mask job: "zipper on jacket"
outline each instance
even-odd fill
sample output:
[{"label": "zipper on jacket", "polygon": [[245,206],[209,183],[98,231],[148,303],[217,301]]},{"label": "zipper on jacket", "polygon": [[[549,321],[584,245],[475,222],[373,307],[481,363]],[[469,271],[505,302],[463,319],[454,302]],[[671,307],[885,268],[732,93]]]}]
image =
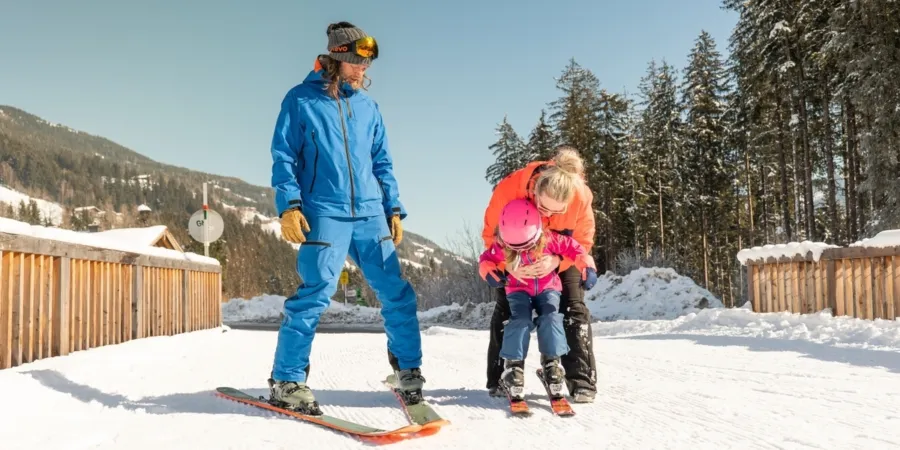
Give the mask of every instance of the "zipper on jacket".
[{"label": "zipper on jacket", "polygon": [[[312,130],[312,136],[314,145],[316,149],[315,156],[314,155],[313,175],[309,190],[310,194],[312,194],[315,183],[317,175],[317,165],[319,154],[319,149],[318,144],[316,138],[316,134],[315,130]],[[305,161],[304,164],[305,167]]]},{"label": "zipper on jacket", "polygon": [[349,144],[347,132],[347,127],[344,120],[343,109],[342,109],[340,100],[337,100],[338,108],[341,121],[345,150],[348,165],[348,169],[350,184],[350,208],[351,216],[355,217],[355,206],[354,202],[355,194],[351,159],[349,149]]}]

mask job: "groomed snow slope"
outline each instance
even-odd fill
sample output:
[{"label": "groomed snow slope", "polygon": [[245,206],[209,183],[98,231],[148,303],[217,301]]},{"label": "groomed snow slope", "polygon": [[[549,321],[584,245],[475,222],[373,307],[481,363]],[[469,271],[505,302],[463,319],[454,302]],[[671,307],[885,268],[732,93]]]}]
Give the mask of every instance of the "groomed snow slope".
[{"label": "groomed snow slope", "polygon": [[[802,336],[783,338],[745,337],[721,318],[676,335],[670,332],[684,324],[655,321],[652,326],[621,331],[648,333],[630,336],[613,331],[595,339],[600,391],[596,404],[574,406],[578,416],[566,419],[551,417],[533,374],[538,358],[535,350],[528,358],[527,391],[536,415],[527,419],[508,419],[504,400],[488,398],[484,386],[484,353],[488,341],[487,332],[433,327],[424,332],[424,369],[428,398],[452,424],[433,436],[391,445],[397,449],[515,448],[520,449],[883,449],[900,447],[900,339],[881,342],[889,351],[821,345]],[[367,446],[341,434],[213,396],[212,389],[225,384],[264,396],[276,338],[275,332],[230,330],[226,328],[142,340],[70,354],[0,371],[0,433],[3,449],[260,449],[301,448],[353,449]],[[319,334],[314,345],[311,382],[327,412],[385,428],[405,423],[392,395],[378,383],[386,373],[384,334]],[[900,323],[873,323],[849,319],[834,333],[884,335]],[[781,315],[757,315],[757,321],[775,327],[787,318]]]}]

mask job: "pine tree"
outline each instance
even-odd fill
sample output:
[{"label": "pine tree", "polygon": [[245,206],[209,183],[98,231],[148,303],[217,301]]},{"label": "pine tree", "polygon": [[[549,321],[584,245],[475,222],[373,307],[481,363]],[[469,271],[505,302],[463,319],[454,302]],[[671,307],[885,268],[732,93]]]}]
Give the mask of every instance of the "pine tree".
[{"label": "pine tree", "polygon": [[684,205],[697,212],[693,216],[694,236],[698,236],[701,253],[705,287],[710,288],[710,268],[711,244],[722,230],[721,221],[735,208],[722,200],[730,198],[733,177],[730,169],[735,162],[726,154],[725,137],[722,119],[724,110],[726,89],[724,65],[716,49],[714,39],[704,30],[697,39],[689,57],[682,89],[685,118],[685,137],[688,157],[684,161],[685,174],[690,174],[683,178],[689,188]]},{"label": "pine tree", "polygon": [[525,143],[521,139],[508,121],[505,115],[503,120],[496,129],[496,133],[499,137],[497,141],[489,147],[492,151],[496,159],[486,170],[485,174],[485,178],[492,186],[496,186],[500,181],[514,171],[524,166],[527,162],[527,155]]},{"label": "pine tree", "polygon": [[553,151],[556,146],[556,139],[553,133],[553,129],[547,121],[546,110],[542,109],[538,122],[529,136],[527,147],[527,161],[545,161],[550,160],[553,156]]},{"label": "pine tree", "polygon": [[[894,2],[854,2],[843,0],[834,10],[829,29],[835,30],[826,49],[833,49],[838,70],[837,95],[842,94],[847,140],[846,152],[851,159],[851,175],[857,175],[855,186],[859,191],[856,198],[850,198],[853,227],[870,235],[882,230],[900,227],[900,180],[896,177],[900,169],[900,73],[900,36],[897,32],[897,25],[900,21],[900,7]],[[859,239],[859,233],[853,233],[850,239]],[[868,208],[872,214],[865,214]]]},{"label": "pine tree", "polygon": [[647,71],[640,84],[640,94],[643,108],[638,128],[639,138],[641,142],[639,161],[644,168],[647,194],[653,197],[652,204],[655,212],[653,221],[648,221],[648,232],[653,234],[645,238],[649,248],[651,239],[664,257],[667,253],[670,245],[674,250],[679,225],[682,221],[678,214],[683,184],[679,182],[679,174],[678,170],[683,147],[682,136],[681,108],[677,100],[676,76],[673,67],[664,61],[658,68],[655,61],[650,61]]}]

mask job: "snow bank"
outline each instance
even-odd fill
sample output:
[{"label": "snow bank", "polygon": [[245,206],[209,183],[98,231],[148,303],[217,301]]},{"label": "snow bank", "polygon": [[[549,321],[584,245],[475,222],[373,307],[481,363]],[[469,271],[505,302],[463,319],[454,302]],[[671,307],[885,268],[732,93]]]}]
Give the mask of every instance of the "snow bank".
[{"label": "snow bank", "polygon": [[851,247],[857,247],[880,248],[898,246],[900,246],[900,230],[886,230],[877,234],[872,238],[867,238],[849,245]]},{"label": "snow bank", "polygon": [[[680,275],[670,269],[641,268],[624,277],[608,273],[600,278],[597,285],[587,293],[587,303],[594,320],[611,320],[632,319],[637,320],[670,319],[705,308],[722,308],[722,303],[708,291],[696,285],[691,279]],[[420,322],[424,324],[447,325],[472,329],[487,329],[495,303],[468,303],[461,305],[455,303],[418,312]],[[245,322],[280,322],[285,296],[263,295],[247,300],[239,298],[232,299],[223,305],[223,319],[226,323]],[[322,323],[341,324],[378,324],[382,322],[379,308],[347,305],[334,300],[322,316]]]},{"label": "snow bank", "polygon": [[679,317],[673,320],[639,321],[631,320],[593,324],[593,336],[613,336],[659,334],[683,334],[751,337],[809,341],[828,345],[883,350],[900,350],[900,322],[877,319],[871,321],[845,316],[833,317],[829,309],[815,314],[801,314],[784,312],[774,313],[753,313],[748,304],[741,308],[729,309],[709,309]]},{"label": "snow bank", "polygon": [[745,266],[748,260],[755,260],[764,259],[769,257],[778,258],[783,257],[804,256],[811,252],[814,261],[818,261],[823,251],[829,248],[839,248],[838,246],[819,242],[804,241],[802,242],[793,242],[785,244],[772,244],[754,247],[750,249],[743,249],[737,253],[737,259]]},{"label": "snow bank", "polygon": [[598,279],[598,283],[586,296],[587,304],[594,319],[603,321],[618,320],[638,320],[671,319],[706,308],[723,308],[722,302],[707,290],[699,286],[691,279],[681,275],[669,268],[638,268],[624,277],[608,272]]},{"label": "snow bank", "polygon": [[52,240],[95,247],[155,256],[172,259],[178,259],[209,264],[220,265],[217,259],[188,252],[183,253],[176,250],[150,246],[145,244],[136,244],[127,238],[127,233],[121,237],[114,234],[78,232],[64,229],[34,225],[6,218],[0,218],[0,232],[12,234],[29,236],[40,239]]},{"label": "snow bank", "polygon": [[[718,299],[686,277],[681,276],[670,269],[641,268],[624,277],[608,274],[602,277],[595,288],[589,292],[587,304],[595,321],[592,327],[594,337],[612,337],[669,334],[747,337],[805,341],[829,345],[870,349],[900,351],[900,320],[892,321],[878,319],[870,321],[849,317],[832,317],[829,309],[816,314],[774,313],[753,313],[748,302],[743,308],[726,309]],[[483,330],[488,328],[494,303],[442,306],[418,312],[420,322],[431,327],[428,335],[469,333],[458,329]],[[279,322],[285,296],[265,295],[248,300],[233,299],[223,305],[224,323],[245,322]],[[322,316],[322,324],[362,325],[382,323],[379,309],[333,302]]]},{"label": "snow bank", "polygon": [[[248,300],[237,298],[232,299],[222,305],[223,320],[225,323],[250,322],[275,323],[280,322],[285,297],[277,295],[262,295]],[[441,306],[417,313],[421,324],[446,324],[475,329],[484,329],[488,327],[493,303],[460,305],[455,303],[447,306]],[[346,305],[338,301],[332,301],[321,317],[320,324],[343,324],[350,325],[383,323],[379,308],[350,304]]]}]

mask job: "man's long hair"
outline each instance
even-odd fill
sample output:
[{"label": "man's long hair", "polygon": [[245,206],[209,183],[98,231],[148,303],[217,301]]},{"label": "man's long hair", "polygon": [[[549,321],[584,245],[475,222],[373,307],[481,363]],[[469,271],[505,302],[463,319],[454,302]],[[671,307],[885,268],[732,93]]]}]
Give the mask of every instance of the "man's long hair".
[{"label": "man's long hair", "polygon": [[[337,100],[340,94],[340,87],[343,81],[340,75],[340,65],[342,62],[334,59],[326,55],[319,56],[319,62],[323,69],[323,77],[326,81],[326,92],[332,97]],[[371,79],[364,73],[361,88],[365,91],[371,84]]]}]

